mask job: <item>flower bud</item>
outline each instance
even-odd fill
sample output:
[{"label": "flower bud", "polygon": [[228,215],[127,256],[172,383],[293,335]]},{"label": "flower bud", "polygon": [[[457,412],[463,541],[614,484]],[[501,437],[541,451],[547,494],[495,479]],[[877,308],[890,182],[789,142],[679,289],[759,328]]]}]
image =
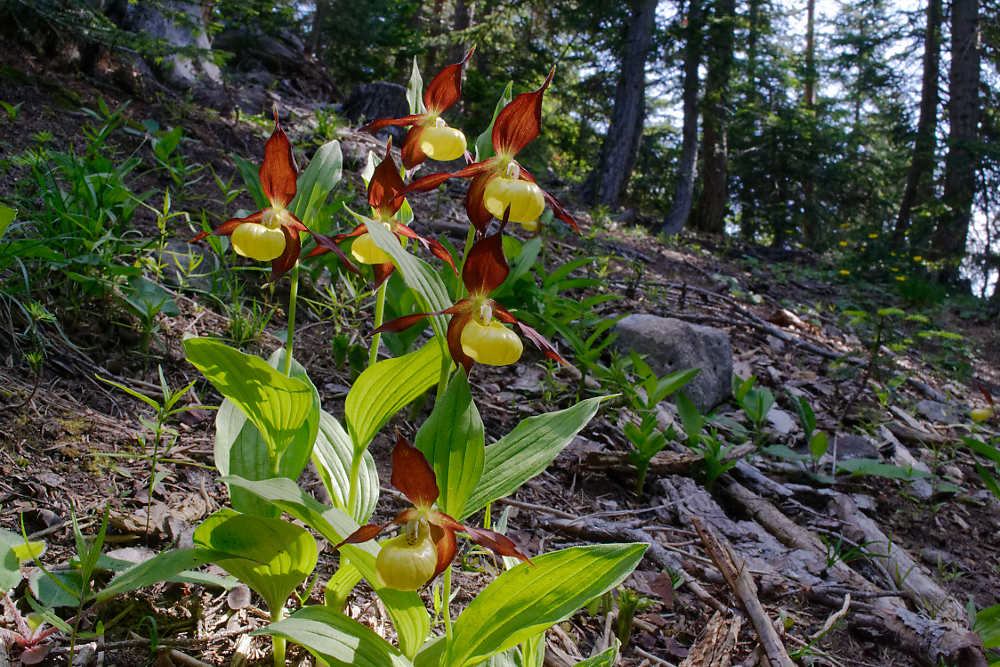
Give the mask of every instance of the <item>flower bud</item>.
[{"label": "flower bud", "polygon": [[376,562],[376,573],[385,586],[399,590],[417,590],[431,578],[437,566],[438,557],[434,542],[430,537],[428,525],[421,521],[414,531],[409,525],[406,530],[398,536],[382,543]]},{"label": "flower bud", "polygon": [[466,139],[463,133],[458,129],[446,126],[442,121],[441,125],[436,124],[424,128],[420,135],[421,149],[427,156],[435,160],[444,161],[454,160],[463,156],[466,149]]},{"label": "flower bud", "polygon": [[499,366],[514,364],[521,357],[523,350],[523,345],[519,337],[512,331],[499,322],[493,321],[484,326],[478,319],[473,319],[466,324],[462,332],[460,340],[463,352],[477,362],[488,365]]},{"label": "flower bud", "polygon": [[254,222],[247,222],[236,227],[231,234],[231,243],[236,252],[240,255],[260,261],[270,261],[282,255],[286,246],[286,237],[280,228],[273,228]]},{"label": "flower bud", "polygon": [[533,182],[497,176],[489,181],[484,190],[484,207],[497,218],[502,219],[508,206],[510,206],[509,221],[520,223],[527,231],[532,232],[538,229],[537,221],[545,207],[545,200],[541,189]]},{"label": "flower bud", "polygon": [[359,262],[365,264],[379,264],[390,263],[392,260],[391,256],[376,245],[374,241],[368,233],[364,233],[353,240],[351,248],[351,255]]}]

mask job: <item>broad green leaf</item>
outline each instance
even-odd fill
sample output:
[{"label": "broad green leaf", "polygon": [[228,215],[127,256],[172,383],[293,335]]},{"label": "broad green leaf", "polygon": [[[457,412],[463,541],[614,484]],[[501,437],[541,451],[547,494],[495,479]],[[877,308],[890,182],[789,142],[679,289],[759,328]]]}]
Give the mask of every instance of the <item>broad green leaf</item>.
[{"label": "broad green leaf", "polygon": [[761,451],[771,456],[786,460],[798,462],[804,462],[809,460],[809,457],[795,451],[786,445],[782,444],[763,446]]},{"label": "broad green leaf", "polygon": [[828,437],[825,432],[819,431],[814,433],[809,440],[808,447],[813,458],[818,460],[827,452],[829,445]]},{"label": "broad green leaf", "polygon": [[986,488],[1000,501],[1000,482],[992,473],[979,463],[976,463],[975,466],[978,473]]},{"label": "broad green leaf", "polygon": [[279,519],[241,514],[229,509],[223,509],[206,518],[194,532],[194,544],[215,552],[211,560],[262,596],[272,613],[281,608],[293,590],[310,576],[317,564],[318,552],[315,540],[309,532],[300,526]]},{"label": "broad green leaf", "polygon": [[475,161],[478,162],[494,156],[495,152],[492,142],[492,132],[497,117],[502,109],[511,102],[512,96],[512,81],[509,81],[499,99],[496,105],[490,124],[477,138],[475,142]]},{"label": "broad green leaf", "polygon": [[[422,599],[414,592],[400,591],[382,586],[375,571],[375,562],[379,549],[379,544],[372,540],[358,545],[345,544],[340,550],[368,581],[384,604],[394,624],[403,654],[413,656],[419,650],[430,630],[430,620]],[[222,480],[231,486],[243,488],[269,501],[286,513],[308,525],[332,544],[337,544],[357,529],[359,525],[340,509],[326,507],[308,495],[291,480],[284,478],[256,481],[231,476]]]},{"label": "broad green leaf", "polygon": [[803,396],[795,396],[795,406],[799,416],[803,429],[808,437],[816,429],[816,421],[814,412],[807,399]]},{"label": "broad green leaf", "polygon": [[332,190],[341,179],[343,159],[339,142],[333,139],[320,147],[303,173],[299,175],[297,182],[297,192],[288,208],[306,227],[312,228],[315,224],[315,219]]},{"label": "broad green leaf", "polygon": [[576,663],[576,667],[613,667],[617,664],[620,646],[620,641],[614,637],[614,644],[604,651],[592,657]]},{"label": "broad green leaf", "polygon": [[252,633],[283,637],[302,646],[324,663],[331,666],[378,667],[408,667],[413,664],[394,647],[366,626],[346,616],[322,606],[306,606],[287,618]]},{"label": "broad green leaf", "polygon": [[849,459],[837,462],[837,468],[839,472],[847,472],[853,475],[872,475],[889,479],[908,480],[931,477],[931,474],[914,468],[909,468],[888,464],[872,459]]},{"label": "broad green leaf", "polygon": [[426,113],[426,108],[423,101],[423,84],[416,56],[414,56],[412,64],[411,73],[406,93],[406,96],[411,114]]},{"label": "broad green leaf", "polygon": [[379,495],[379,480],[373,457],[368,450],[362,451],[358,479],[359,490],[355,495],[354,505],[349,511],[347,505],[349,497],[350,472],[354,450],[351,438],[336,419],[326,411],[321,411],[319,431],[312,453],[312,459],[335,506],[351,515],[358,523],[365,523],[374,511]]},{"label": "broad green leaf", "polygon": [[28,582],[30,591],[36,600],[43,606],[47,608],[64,607],[78,607],[83,590],[80,570],[73,570],[50,570],[47,574],[41,570],[31,573]]},{"label": "broad green leaf", "polygon": [[461,520],[493,501],[511,494],[525,482],[543,471],[559,453],[593,417],[600,405],[607,397],[594,397],[580,402],[567,409],[526,418],[500,440],[486,447],[483,473],[460,515],[454,515]]},{"label": "broad green leaf", "polygon": [[[213,385],[224,396],[244,413],[266,443],[272,476],[279,475],[297,479],[309,458],[318,431],[319,413],[319,399],[314,387],[307,380],[286,376],[258,357],[242,353],[220,342],[205,338],[189,338],[183,342],[187,358]],[[222,474],[229,474],[238,459],[225,450],[225,440],[217,433],[216,464]],[[221,422],[225,437],[235,441],[240,432],[229,422]],[[259,465],[262,454],[257,452],[255,465]],[[220,421],[217,417],[217,432],[220,428]]]},{"label": "broad green leaf", "polygon": [[[222,476],[233,474],[250,479],[268,479],[274,475],[274,468],[268,445],[258,429],[234,403],[228,399],[224,399],[217,412],[215,423],[216,431],[214,453],[216,467]],[[276,518],[281,514],[273,505],[239,488],[230,488],[230,501],[233,508],[243,513]]]},{"label": "broad green leaf", "polygon": [[[377,246],[392,257],[406,284],[415,291],[420,305],[427,313],[440,313],[452,305],[447,289],[436,271],[425,262],[403,249],[398,239],[380,222],[354,214],[367,228],[372,239]],[[429,317],[432,328],[441,341],[445,340],[446,324],[444,315],[436,314]]]},{"label": "broad green leaf", "polygon": [[180,549],[161,552],[151,559],[135,564],[121,572],[104,588],[97,593],[98,601],[165,581],[185,581],[189,579],[188,575],[197,574],[188,571],[209,562],[215,558],[225,556],[206,549]]},{"label": "broad green leaf", "polygon": [[16,587],[22,579],[20,568],[20,563],[34,558],[45,551],[45,543],[39,541],[26,543],[22,535],[0,528],[0,593],[10,590]]},{"label": "broad green leaf", "polygon": [[443,396],[438,400],[429,416],[417,433],[414,445],[425,455],[432,466],[440,492],[437,504],[446,513],[453,516],[461,514],[468,498],[478,483],[483,471],[485,452],[485,434],[482,420],[472,398],[467,379],[464,373],[456,373],[452,378]]},{"label": "broad green leaf", "polygon": [[[522,667],[543,667],[546,649],[545,638],[545,630],[535,635],[526,639],[520,644],[520,648]],[[505,654],[512,653],[509,649]]]},{"label": "broad green leaf", "polygon": [[979,634],[985,649],[1000,648],[1000,605],[995,605],[990,607],[982,609],[976,614],[973,626],[973,630]]},{"label": "broad green leaf", "polygon": [[442,346],[433,338],[420,349],[404,356],[380,361],[363,371],[356,380],[345,401],[345,421],[356,451],[365,449],[373,437],[392,416],[438,381],[442,362]]},{"label": "broad green leaf", "polygon": [[259,176],[259,166],[236,154],[231,154],[231,157],[234,161],[248,191],[260,211],[271,205],[263,191]]},{"label": "broad green leaf", "polygon": [[324,594],[324,604],[332,609],[342,612],[350,593],[363,577],[361,571],[345,558],[339,568],[332,574],[325,587]]},{"label": "broad green leaf", "polygon": [[685,434],[689,442],[698,436],[704,428],[705,420],[689,397],[682,391],[675,395],[675,401]]},{"label": "broad green leaf", "polygon": [[134,276],[128,280],[127,288],[123,289],[123,299],[135,312],[139,317],[151,317],[159,313],[169,316],[175,316],[181,313],[172,295],[157,283],[141,276]]},{"label": "broad green leaf", "polygon": [[639,562],[648,544],[604,544],[570,548],[538,556],[533,559],[534,565],[523,563],[501,574],[476,596],[454,624],[452,640],[448,642],[442,664],[457,667],[473,664],[524,641],[568,617],[588,602],[623,581]]},{"label": "broad green leaf", "polygon": [[965,437],[961,439],[968,448],[996,463],[1000,463],[1000,449],[992,446],[980,440],[970,437]]},{"label": "broad green leaf", "polygon": [[[691,382],[700,372],[701,368],[694,368],[692,369],[682,370],[666,375],[658,380],[653,391],[647,398],[647,404],[651,406],[656,404],[663,400]],[[613,323],[619,320],[615,319],[608,321]]]},{"label": "broad green leaf", "polygon": [[2,238],[17,214],[17,210],[5,205],[0,205],[0,238]]}]

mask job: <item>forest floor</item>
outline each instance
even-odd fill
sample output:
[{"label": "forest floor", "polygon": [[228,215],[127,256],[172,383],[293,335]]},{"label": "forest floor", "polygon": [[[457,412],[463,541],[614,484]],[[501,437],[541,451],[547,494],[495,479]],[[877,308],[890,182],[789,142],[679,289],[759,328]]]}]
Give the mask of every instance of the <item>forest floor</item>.
[{"label": "forest floor", "polygon": [[[760,629],[751,617],[733,628],[744,607],[691,522],[697,516],[731,545],[738,567],[756,580],[755,593],[780,640],[800,665],[927,665],[927,649],[943,643],[926,627],[900,625],[901,608],[952,631],[954,645],[971,646],[966,605],[980,609],[1000,603],[1000,505],[979,476],[994,464],[961,445],[973,429],[983,442],[997,435],[997,420],[973,427],[968,409],[985,404],[979,386],[1000,397],[1000,331],[965,301],[914,306],[903,301],[892,279],[859,269],[844,277],[828,258],[803,251],[779,252],[739,242],[686,237],[665,243],[644,230],[586,213],[567,194],[563,199],[581,222],[583,235],[548,236],[543,257],[548,271],[575,258],[594,257],[576,273],[621,298],[601,304],[599,316],[650,313],[721,328],[731,336],[736,373],[772,390],[777,410],[743,461],[706,490],[701,459],[679,446],[658,456],[639,495],[620,422],[628,417],[622,404],[610,402],[548,469],[495,508],[508,512],[509,535],[531,555],[572,544],[643,539],[656,545],[625,585],[643,599],[619,665],[679,664],[695,646],[713,645],[717,657],[689,664],[759,664]],[[185,359],[181,344],[184,334],[234,336],[234,327],[255,328],[250,299],[274,315],[243,348],[266,356],[281,343],[288,287],[267,288],[264,274],[247,273],[245,293],[234,295],[211,277],[231,275],[206,248],[204,265],[169,288],[180,309],[175,316],[158,315],[148,351],[115,287],[85,305],[60,303],[59,286],[33,285],[33,298],[60,314],[59,324],[38,324],[46,355],[37,378],[25,362],[16,312],[0,315],[0,526],[47,542],[44,564],[55,569],[74,557],[73,516],[86,536],[95,534],[105,509],[110,511],[105,553],[130,561],[190,540],[195,524],[228,501],[213,465],[214,411],[197,409],[180,416],[148,509],[150,479],[148,407],[97,378],[107,378],[157,398],[162,374],[174,389],[198,380],[182,404],[215,406],[221,399]],[[16,120],[0,122],[0,197],[9,198],[31,174],[30,165],[10,159],[40,145],[63,152],[85,150],[84,128],[95,119],[79,109],[128,104],[123,113],[133,128],[147,119],[184,127],[186,163],[211,167],[172,198],[171,210],[190,212],[195,223],[171,220],[169,250],[182,253],[204,210],[210,227],[252,203],[245,193],[228,202],[225,190],[239,186],[232,152],[257,163],[270,126],[211,113],[181,98],[135,99],[115,85],[49,71],[23,54],[0,53],[0,100],[23,104]],[[82,630],[102,624],[105,636],[94,644],[106,665],[265,664],[265,639],[245,634],[267,623],[257,604],[208,586],[164,584],[106,604],[83,619]],[[317,384],[325,409],[341,418],[352,371],[334,361],[330,339],[346,334],[354,345],[367,345],[367,294],[351,302],[324,272],[304,281],[295,353]],[[561,408],[607,389],[569,369],[555,369],[531,350],[518,366],[474,370],[470,380],[490,439],[507,433],[522,417]],[[892,467],[877,474],[829,474],[830,462],[760,451],[775,445],[805,451],[792,395],[807,397],[820,429]],[[625,593],[596,605],[548,631],[549,665],[569,665],[609,645]],[[109,141],[120,159],[135,154],[144,161],[129,180],[133,192],[155,191],[146,203],[158,210],[171,178],[153,163],[148,138],[118,130]],[[360,211],[364,187],[357,175],[369,150],[380,150],[374,138],[341,127],[346,182],[337,193]],[[428,234],[464,241],[465,212],[433,195],[411,198]],[[882,343],[913,341],[871,354],[877,310],[896,306],[962,338],[916,335],[927,323],[894,318]],[[459,609],[490,579],[481,558],[466,554],[456,575]],[[289,99],[291,143],[309,156],[316,129],[308,111]],[[347,613],[381,632],[391,632],[383,612],[364,591],[348,601]],[[732,402],[715,410],[715,422],[731,440],[748,424],[744,412]],[[154,213],[141,207],[134,218],[137,241],[160,238]],[[389,437],[382,434],[371,446],[382,479],[388,480]],[[320,554],[320,582],[335,570],[337,557],[326,544]],[[392,422],[410,436],[430,406]],[[890,551],[913,555],[912,563],[885,557],[871,527],[880,529]],[[46,661],[58,665],[70,642],[57,633]],[[302,486],[322,498],[323,485],[309,469]],[[802,553],[812,549],[827,559],[818,571]],[[928,399],[954,407],[954,415],[935,414]],[[378,518],[392,517],[396,500],[381,503]],[[324,305],[332,292],[342,299],[339,313]],[[913,469],[928,471],[921,479],[898,479]],[[460,200],[465,183],[446,186]],[[662,409],[667,422],[676,415],[671,403]],[[7,608],[1,626],[13,629]],[[321,584],[310,595],[321,602]]]}]

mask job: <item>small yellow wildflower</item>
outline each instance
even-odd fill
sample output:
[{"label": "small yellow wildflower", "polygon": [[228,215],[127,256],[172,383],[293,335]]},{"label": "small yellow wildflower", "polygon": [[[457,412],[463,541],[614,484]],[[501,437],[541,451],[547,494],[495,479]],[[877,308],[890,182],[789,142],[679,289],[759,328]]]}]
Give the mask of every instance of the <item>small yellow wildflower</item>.
[{"label": "small yellow wildflower", "polygon": [[845,275],[844,276],[850,275],[851,272],[849,270],[843,269],[839,271],[840,276],[841,275]]},{"label": "small yellow wildflower", "polygon": [[904,276],[895,276],[895,280],[900,281],[902,281],[901,282],[906,280],[906,277]]},{"label": "small yellow wildflower", "polygon": [[912,258],[914,262],[920,262],[923,260],[922,256],[918,255]]},{"label": "small yellow wildflower", "polygon": [[840,241],[839,245],[842,247],[846,247],[848,246],[848,242],[846,241]]},{"label": "small yellow wildflower", "polygon": [[867,236],[871,239],[875,239],[879,237],[878,233],[871,233]]}]

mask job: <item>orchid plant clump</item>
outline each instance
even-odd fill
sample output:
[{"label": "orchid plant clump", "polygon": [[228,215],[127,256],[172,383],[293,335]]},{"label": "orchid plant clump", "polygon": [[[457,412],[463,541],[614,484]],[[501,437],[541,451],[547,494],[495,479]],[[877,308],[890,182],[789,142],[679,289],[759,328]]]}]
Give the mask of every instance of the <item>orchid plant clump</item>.
[{"label": "orchid plant clump", "polygon": [[[492,298],[510,274],[501,236],[511,220],[536,234],[546,201],[556,217],[577,228],[572,216],[518,164],[514,157],[541,131],[541,99],[554,74],[537,90],[517,96],[495,114],[490,135],[494,155],[473,163],[462,132],[440,118],[458,99],[471,49],[462,61],[444,68],[421,95],[421,80],[415,63],[408,95],[412,113],[402,118],[374,120],[366,129],[410,125],[402,150],[403,168],[465,156],[470,165],[455,173],[432,174],[406,184],[389,147],[366,174],[371,216],[350,211],[354,221],[347,231],[329,236],[309,231],[330,228],[323,205],[341,174],[340,146],[334,141],[322,146],[301,174],[297,170],[290,141],[276,119],[257,178],[247,184],[258,196],[259,212],[228,220],[196,237],[227,236],[238,255],[271,263],[273,282],[291,272],[287,343],[265,360],[208,338],[189,337],[184,344],[187,358],[225,398],[216,418],[215,464],[230,490],[231,505],[208,518],[195,532],[193,549],[168,551],[150,561],[150,571],[178,570],[214,562],[258,592],[270,612],[272,623],[257,632],[273,637],[275,665],[284,664],[286,640],[298,643],[329,665],[474,665],[505,652],[522,664],[542,665],[545,630],[623,580],[639,562],[646,544],[613,544],[578,547],[530,555],[507,536],[468,520],[497,501],[542,471],[595,414],[605,397],[590,398],[563,410],[529,417],[490,445],[468,379],[476,363],[501,366],[518,362],[524,347],[513,326],[547,356],[565,364],[553,345]],[[292,358],[299,263],[332,252],[348,272],[364,274],[357,264],[372,266],[375,308],[369,364],[352,385],[344,403],[342,422],[326,411],[306,370]],[[426,192],[452,177],[473,177],[465,202],[471,224],[463,261],[457,262],[442,243],[414,232],[407,194]],[[410,441],[398,433],[392,456],[392,485],[412,503],[386,523],[371,522],[381,487],[369,444],[395,414],[436,385],[433,409]],[[502,558],[501,572],[454,619],[451,604],[452,565],[461,534]],[[336,546],[341,564],[325,583],[325,603],[287,611],[289,595],[313,574],[318,554],[314,533]],[[364,578],[394,622],[395,644],[343,613],[345,602]],[[379,335],[413,326],[422,321],[429,323],[432,335],[419,349],[397,357],[379,359]],[[418,311],[383,323],[387,281],[396,273],[413,295]],[[319,472],[332,503],[324,506],[295,483],[311,460]],[[462,277],[452,293],[437,271],[407,248],[410,241]],[[421,593],[441,576],[441,627],[434,629]],[[618,649],[613,647],[589,664],[613,664]],[[398,536],[378,542],[375,538],[392,525],[400,526]],[[303,237],[314,244],[303,254]]]}]

